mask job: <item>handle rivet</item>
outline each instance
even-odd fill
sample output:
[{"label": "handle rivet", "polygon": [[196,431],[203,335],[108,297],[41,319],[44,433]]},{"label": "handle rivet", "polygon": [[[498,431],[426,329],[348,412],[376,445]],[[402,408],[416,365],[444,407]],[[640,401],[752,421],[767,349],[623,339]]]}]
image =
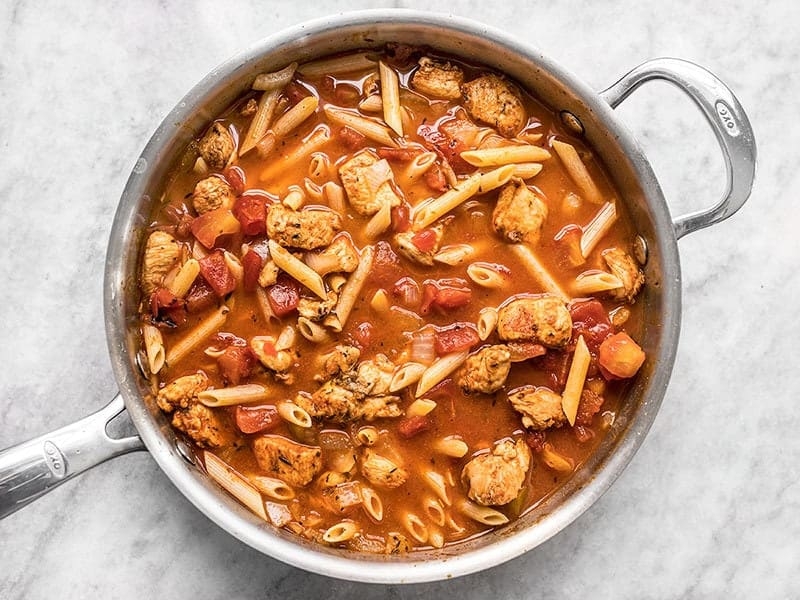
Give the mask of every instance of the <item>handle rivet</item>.
[{"label": "handle rivet", "polygon": [[584,132],[584,128],[580,120],[572,113],[566,110],[562,110],[560,113],[560,118],[565,127],[573,134],[577,136],[583,136]]}]

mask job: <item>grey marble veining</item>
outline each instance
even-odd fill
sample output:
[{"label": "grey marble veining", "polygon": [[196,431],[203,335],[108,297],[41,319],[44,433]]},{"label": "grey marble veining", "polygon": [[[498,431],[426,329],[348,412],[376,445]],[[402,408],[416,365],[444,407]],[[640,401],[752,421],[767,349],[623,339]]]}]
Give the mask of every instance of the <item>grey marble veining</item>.
[{"label": "grey marble veining", "polygon": [[[673,377],[657,419],[635,459],[606,495],[571,526],[538,548],[506,564],[452,581],[408,586],[358,585],[304,573],[249,549],[205,518],[173,487],[146,453],[125,456],[100,466],[0,523],[0,598],[366,598],[530,598],[534,597],[649,598],[793,598],[800,595],[800,420],[797,357],[800,239],[798,232],[800,52],[800,5],[793,2],[568,2],[492,4],[468,0],[412,2],[125,2],[43,3],[21,0],[0,6],[0,448],[76,420],[101,407],[116,391],[106,349],[101,298],[105,250],[116,203],[142,146],[176,101],[212,67],[263,35],[316,16],[352,8],[400,6],[465,15],[504,29],[538,47],[599,90],[647,58],[668,55],[694,60],[716,73],[734,89],[751,118],[759,146],[758,178],[751,201],[729,221],[682,239],[683,327]],[[712,135],[690,102],[664,83],[644,86],[618,109],[651,160],[675,215],[712,204],[723,189],[724,167]]]}]

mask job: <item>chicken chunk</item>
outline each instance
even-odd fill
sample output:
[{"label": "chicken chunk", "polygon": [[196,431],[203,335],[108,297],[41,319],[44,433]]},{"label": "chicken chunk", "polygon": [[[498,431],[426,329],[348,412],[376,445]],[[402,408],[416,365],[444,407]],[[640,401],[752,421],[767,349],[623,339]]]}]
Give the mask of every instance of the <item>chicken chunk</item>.
[{"label": "chicken chunk", "polygon": [[229,209],[232,208],[235,201],[235,195],[231,186],[218,177],[213,176],[200,180],[195,186],[192,199],[193,205],[198,214],[202,214],[212,210],[224,207]]},{"label": "chicken chunk", "polygon": [[389,459],[380,455],[372,449],[366,448],[363,453],[360,465],[361,471],[365,478],[374,485],[387,488],[395,488],[404,484],[407,480],[409,476],[409,472],[401,466]]},{"label": "chicken chunk", "polygon": [[297,308],[299,315],[313,321],[319,321],[329,314],[335,307],[339,296],[333,291],[328,291],[326,300],[322,300],[317,297],[310,298],[304,296],[300,298]]},{"label": "chicken chunk", "polygon": [[[399,233],[394,236],[394,242],[399,253],[412,261],[428,266],[434,266],[434,257],[440,248],[443,235],[443,225],[437,225],[421,232],[405,232]],[[420,241],[419,235],[424,233],[430,230],[430,239],[424,239]]]},{"label": "chicken chunk", "polygon": [[346,162],[339,169],[339,174],[350,204],[357,213],[366,216],[374,215],[386,203],[393,207],[401,205],[402,200],[395,190],[393,173],[386,159],[378,159],[371,151],[362,151]]},{"label": "chicken chunk", "polygon": [[219,170],[225,167],[235,148],[235,143],[233,138],[227,128],[221,122],[215,122],[198,143],[198,148],[200,155],[210,168]]},{"label": "chicken chunk", "polygon": [[258,284],[265,288],[275,284],[277,281],[279,269],[273,260],[270,258],[265,261],[258,277]]},{"label": "chicken chunk", "polygon": [[306,263],[315,271],[322,276],[332,273],[351,272],[355,270],[359,263],[359,255],[351,239],[348,234],[343,233],[336,236],[329,246],[318,252],[313,254],[309,253],[305,258]]},{"label": "chicken chunk", "polygon": [[617,300],[625,300],[632,302],[641,289],[645,279],[643,274],[635,260],[624,251],[615,247],[603,251],[602,256],[612,273],[620,279],[623,283],[623,287],[608,291],[612,297]]},{"label": "chicken chunk", "polygon": [[509,373],[511,364],[511,354],[508,347],[504,345],[495,345],[485,347],[467,358],[458,378],[458,384],[465,393],[481,393],[490,394],[495,392],[503,386]]},{"label": "chicken chunk", "polygon": [[389,532],[387,536],[384,550],[385,554],[400,554],[409,552],[413,547],[406,536],[397,532]]},{"label": "chicken chunk", "polygon": [[267,218],[267,232],[269,237],[284,247],[299,248],[309,250],[329,245],[342,226],[340,216],[332,210],[306,210],[296,211],[281,204],[275,204],[270,207]]},{"label": "chicken chunk", "polygon": [[148,238],[145,246],[141,278],[141,284],[144,294],[148,296],[160,286],[166,274],[176,266],[181,257],[182,247],[180,243],[168,233],[161,231],[153,231]]},{"label": "chicken chunk", "polygon": [[526,296],[518,297],[506,303],[499,308],[498,315],[497,332],[502,341],[533,341],[551,348],[561,348],[569,342],[572,332],[572,320],[569,312],[562,300],[552,295],[545,294],[537,296]]},{"label": "chicken chunk", "polygon": [[492,222],[496,232],[511,242],[524,242],[530,244],[538,243],[544,223],[547,217],[548,209],[543,199],[526,186],[522,180],[514,178],[501,191],[493,213]]},{"label": "chicken chunk", "polygon": [[198,402],[196,402],[187,408],[175,412],[172,419],[172,425],[192,438],[201,448],[214,448],[226,445],[231,441],[221,417],[212,409]]},{"label": "chicken chunk", "polygon": [[398,417],[402,415],[402,411],[398,405],[400,397],[382,394],[370,396],[365,395],[365,388],[358,383],[356,374],[352,371],[339,378],[327,381],[311,395],[303,394],[298,394],[293,402],[305,410],[313,417],[340,423],[345,423],[360,419],[370,421],[380,417]]},{"label": "chicken chunk", "polygon": [[297,351],[293,348],[289,348],[276,350],[275,345],[276,340],[271,336],[255,336],[250,340],[249,345],[259,362],[277,378],[287,383],[291,383],[293,378],[289,371],[294,366],[298,359]]},{"label": "chicken chunk", "polygon": [[512,407],[522,415],[522,422],[525,427],[534,430],[539,431],[554,427],[561,427],[568,421],[563,409],[561,396],[546,387],[538,387],[529,385],[513,390],[508,397]]},{"label": "chicken chunk", "polygon": [[337,345],[333,351],[328,354],[323,365],[322,373],[324,380],[336,377],[353,369],[360,357],[360,351],[357,347],[348,345]]},{"label": "chicken chunk", "polygon": [[356,393],[368,396],[378,396],[388,394],[394,368],[394,364],[389,361],[384,354],[377,354],[374,360],[365,360],[359,364],[356,370],[356,378],[352,388]]},{"label": "chicken chunk", "polygon": [[260,469],[292,486],[299,487],[307,486],[322,469],[321,448],[299,444],[279,435],[265,435],[256,439],[253,443],[253,452]]},{"label": "chicken chunk", "polygon": [[507,504],[515,499],[519,494],[524,484],[531,461],[531,452],[524,440],[518,438],[516,442],[505,440],[495,445],[491,452],[479,455],[469,461],[462,471],[461,477],[464,484],[468,486],[468,496],[477,503],[486,506]]},{"label": "chicken chunk", "polygon": [[496,75],[489,74],[477,78],[461,86],[462,93],[465,99],[465,107],[469,115],[475,120],[480,121],[496,128],[503,136],[512,137],[518,133],[527,120],[527,115],[518,91],[512,84]]},{"label": "chicken chunk", "polygon": [[461,89],[464,79],[464,74],[461,68],[448,62],[435,60],[423,56],[418,62],[419,66],[412,76],[410,83],[412,88],[427,96],[455,101],[461,97]]},{"label": "chicken chunk", "polygon": [[176,379],[158,391],[156,398],[157,404],[162,411],[169,413],[177,409],[185,409],[197,402],[197,395],[208,388],[210,384],[209,380],[205,373],[201,371],[191,375],[182,376]]}]

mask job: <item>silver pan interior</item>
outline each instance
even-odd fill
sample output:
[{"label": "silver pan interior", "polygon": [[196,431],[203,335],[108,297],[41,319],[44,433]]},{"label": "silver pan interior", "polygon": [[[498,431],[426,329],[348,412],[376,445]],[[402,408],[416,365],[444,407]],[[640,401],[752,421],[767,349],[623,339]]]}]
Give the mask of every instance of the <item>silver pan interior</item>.
[{"label": "silver pan interior", "polygon": [[[673,225],[657,181],[634,139],[596,93],[544,55],[494,29],[448,16],[397,10],[382,10],[344,14],[307,23],[265,39],[215,69],[180,101],[158,128],[137,161],[121,199],[111,233],[104,287],[107,336],[115,375],[129,413],[149,451],[169,478],[195,506],[228,532],[259,551],[297,567],[333,577],[361,581],[395,583],[438,580],[478,571],[511,559],[539,545],[572,522],[602,494],[630,461],[653,421],[665,391],[674,360],[680,324],[680,271]],[[265,524],[209,480],[182,455],[171,428],[148,397],[146,383],[136,366],[137,330],[135,319],[138,298],[135,280],[146,218],[163,191],[164,182],[188,142],[204,130],[212,119],[248,88],[256,74],[332,52],[361,47],[379,47],[388,41],[424,44],[504,71],[556,110],[569,110],[583,122],[585,134],[613,176],[650,251],[646,274],[649,284],[639,301],[645,303],[648,322],[642,344],[649,358],[613,428],[591,461],[580,468],[568,483],[512,525],[454,547],[397,557],[363,555],[321,547]],[[630,65],[619,65],[621,74]]]}]

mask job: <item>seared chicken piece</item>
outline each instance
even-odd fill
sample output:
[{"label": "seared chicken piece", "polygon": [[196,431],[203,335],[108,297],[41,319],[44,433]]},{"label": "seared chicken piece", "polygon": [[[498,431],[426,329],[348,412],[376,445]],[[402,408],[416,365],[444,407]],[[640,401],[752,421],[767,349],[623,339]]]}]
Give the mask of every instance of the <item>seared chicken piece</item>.
[{"label": "seared chicken piece", "polygon": [[427,57],[421,57],[418,62],[419,66],[412,76],[410,83],[412,88],[423,94],[437,98],[452,100],[458,100],[461,96],[461,86],[464,80],[464,74],[461,68],[448,62],[434,60]]},{"label": "seared chicken piece", "polygon": [[379,159],[370,151],[362,151],[346,162],[339,169],[339,174],[350,204],[357,213],[366,216],[374,215],[385,203],[389,203],[392,207],[400,205],[401,201],[394,188],[394,180],[393,173],[386,159]]},{"label": "seared chicken piece", "polygon": [[551,348],[561,348],[569,342],[572,332],[572,320],[570,314],[563,301],[554,295],[543,294],[538,296],[528,297],[519,297],[505,304],[499,308],[497,330],[500,339],[504,341],[534,341]]},{"label": "seared chicken piece", "polygon": [[306,255],[305,259],[307,264],[321,276],[331,273],[350,272],[354,271],[357,267],[359,263],[359,257],[358,252],[352,242],[351,238],[346,234],[341,234],[336,236],[328,246],[319,252],[314,254],[310,253]]},{"label": "seared chicken piece", "polygon": [[469,356],[466,360],[458,378],[458,384],[465,393],[481,393],[490,394],[495,392],[503,386],[509,373],[511,364],[511,353],[506,345],[494,345],[483,348],[476,353]]},{"label": "seared chicken piece", "polygon": [[635,260],[624,251],[615,247],[606,250],[602,252],[602,256],[612,273],[620,279],[623,283],[623,287],[608,291],[612,297],[617,300],[626,300],[631,303],[640,290],[645,280],[644,275]]},{"label": "seared chicken piece", "polygon": [[182,251],[181,244],[168,233],[161,231],[153,231],[148,238],[145,247],[141,278],[142,291],[148,296],[161,285],[165,275],[176,266],[181,257]]},{"label": "seared chicken piece", "polygon": [[499,195],[493,214],[493,226],[496,232],[511,242],[524,242],[530,244],[538,243],[542,229],[548,213],[548,209],[543,199],[526,186],[522,180],[515,178],[503,187]]},{"label": "seared chicken piece", "polygon": [[169,413],[177,409],[185,409],[197,402],[197,395],[208,388],[210,384],[208,377],[202,371],[195,374],[183,376],[176,379],[159,390],[157,394],[156,400],[159,407],[162,411]]},{"label": "seared chicken piece", "polygon": [[407,537],[402,534],[395,532],[390,532],[387,536],[386,540],[385,551],[386,554],[399,554],[408,552],[411,550],[412,546]]},{"label": "seared chicken piece", "polygon": [[391,380],[394,369],[394,364],[390,362],[384,354],[377,354],[374,360],[365,360],[358,365],[356,372],[357,373],[353,389],[356,393],[371,396],[380,396],[388,393]]},{"label": "seared chicken piece", "polygon": [[360,356],[360,351],[357,347],[348,345],[337,345],[333,351],[327,355],[323,367],[323,373],[324,379],[329,379],[351,370],[359,360]]},{"label": "seared chicken piece", "polygon": [[223,207],[231,209],[235,201],[235,195],[231,186],[218,177],[212,176],[201,180],[197,183],[194,189],[192,201],[195,209],[198,214],[202,214],[209,211]]},{"label": "seared chicken piece", "polygon": [[336,212],[329,210],[306,210],[296,211],[281,204],[276,203],[270,207],[267,217],[267,230],[268,236],[283,247],[299,248],[309,250],[329,245],[337,232],[341,229],[341,218]]},{"label": "seared chicken piece", "polygon": [[315,296],[311,298],[304,296],[300,298],[297,309],[299,315],[313,321],[319,321],[329,314],[335,307],[339,296],[333,291],[328,291],[326,300],[322,300]]},{"label": "seared chicken piece", "polygon": [[225,167],[235,148],[235,143],[228,129],[221,122],[215,122],[198,143],[198,149],[201,156],[210,168],[219,170]]},{"label": "seared chicken piece", "polygon": [[258,278],[258,284],[265,288],[275,284],[280,270],[271,258],[265,261]]},{"label": "seared chicken piece", "polygon": [[391,460],[385,457],[380,455],[372,449],[366,448],[361,459],[361,471],[365,478],[374,485],[389,488],[395,488],[404,484],[409,476],[409,472]]},{"label": "seared chicken piece", "polygon": [[508,397],[513,408],[522,414],[522,422],[525,427],[534,430],[539,431],[554,427],[561,427],[568,421],[562,407],[562,397],[546,387],[538,387],[529,385],[513,390]]},{"label": "seared chicken piece", "polygon": [[313,417],[340,423],[346,423],[362,418],[368,421],[381,417],[398,417],[402,415],[402,411],[397,404],[401,398],[394,396],[386,395],[366,396],[363,392],[363,387],[357,385],[355,375],[351,372],[345,376],[327,381],[311,395],[303,394],[298,394],[293,401]]},{"label": "seared chicken piece", "polygon": [[180,377],[168,384],[157,393],[156,400],[159,408],[166,413],[174,412],[172,420],[172,425],[192,438],[200,447],[211,448],[222,446],[228,441],[225,427],[215,412],[198,401],[197,395],[208,388],[210,384],[208,377],[202,371],[195,374]]},{"label": "seared chicken piece", "polygon": [[531,460],[531,452],[524,440],[519,439],[515,442],[505,440],[495,445],[491,452],[479,455],[469,461],[462,471],[462,482],[469,487],[468,494],[469,498],[484,506],[508,504],[518,496],[524,484]]},{"label": "seared chicken piece", "polygon": [[518,133],[528,119],[518,91],[512,84],[494,74],[487,74],[462,85],[461,91],[465,99],[465,107],[471,118],[497,128],[500,133],[507,137],[513,137]]},{"label": "seared chicken piece", "polygon": [[[394,236],[394,242],[399,253],[412,261],[428,266],[434,266],[434,257],[440,248],[443,235],[443,226],[440,224],[420,232],[405,232],[399,233]],[[434,233],[429,234],[433,239],[424,241],[423,250],[415,241],[419,235],[429,230]]]},{"label": "seared chicken piece", "polygon": [[321,448],[299,444],[279,435],[265,435],[256,439],[253,443],[253,452],[260,469],[292,486],[302,487],[310,483],[320,471],[322,467]]}]

